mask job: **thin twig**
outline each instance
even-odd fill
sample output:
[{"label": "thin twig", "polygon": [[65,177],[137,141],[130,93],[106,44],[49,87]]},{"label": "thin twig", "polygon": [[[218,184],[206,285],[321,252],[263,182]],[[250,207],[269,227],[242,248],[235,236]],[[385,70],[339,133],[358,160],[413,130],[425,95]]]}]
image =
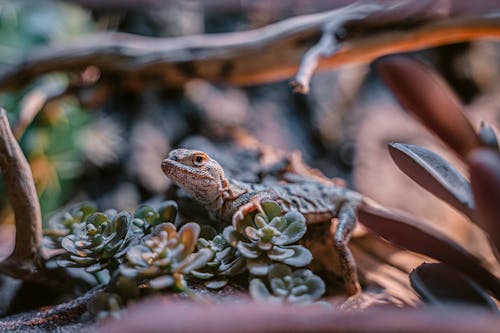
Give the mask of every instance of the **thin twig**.
[{"label": "thin twig", "polygon": [[11,276],[25,278],[27,274],[35,273],[37,271],[36,262],[38,255],[38,250],[41,243],[42,235],[42,226],[41,211],[35,186],[30,167],[11,130],[5,110],[0,108],[0,166],[7,189],[9,199],[14,211],[16,231],[14,250],[7,259],[0,263],[0,271]]},{"label": "thin twig", "polygon": [[309,91],[309,83],[312,76],[318,65],[320,59],[328,57],[334,54],[340,48],[340,43],[335,34],[342,32],[345,22],[356,19],[361,19],[374,12],[381,10],[383,6],[369,3],[365,4],[356,3],[338,10],[338,15],[324,25],[322,37],[320,41],[308,50],[303,57],[293,83],[295,92],[306,93]]}]

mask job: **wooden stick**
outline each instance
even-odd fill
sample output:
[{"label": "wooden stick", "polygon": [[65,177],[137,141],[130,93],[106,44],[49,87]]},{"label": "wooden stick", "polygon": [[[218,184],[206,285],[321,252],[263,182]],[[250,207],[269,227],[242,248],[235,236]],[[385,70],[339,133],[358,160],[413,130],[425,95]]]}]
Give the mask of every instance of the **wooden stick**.
[{"label": "wooden stick", "polygon": [[40,206],[30,167],[11,130],[5,110],[0,108],[0,167],[7,189],[9,199],[14,211],[16,231],[14,250],[7,259],[0,263],[0,272],[19,278],[26,278],[26,275],[37,272],[36,262],[38,255],[38,251],[42,238],[42,223]]}]

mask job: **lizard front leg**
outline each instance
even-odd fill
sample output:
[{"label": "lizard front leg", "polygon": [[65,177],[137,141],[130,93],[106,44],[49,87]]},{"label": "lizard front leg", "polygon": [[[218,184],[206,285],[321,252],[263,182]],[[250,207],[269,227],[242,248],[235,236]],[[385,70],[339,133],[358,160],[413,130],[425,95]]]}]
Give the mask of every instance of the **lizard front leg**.
[{"label": "lizard front leg", "polygon": [[356,213],[355,215],[356,206],[348,202],[341,205],[338,215],[338,224],[334,234],[334,246],[339,256],[342,274],[344,279],[346,291],[349,296],[352,296],[359,293],[361,290],[358,280],[356,263],[348,247],[349,240],[356,226]]},{"label": "lizard front leg", "polygon": [[239,207],[232,217],[232,225],[235,226],[241,221],[245,218],[245,216],[254,211],[264,212],[262,207],[261,204],[261,200],[257,198],[253,198],[247,203]]}]

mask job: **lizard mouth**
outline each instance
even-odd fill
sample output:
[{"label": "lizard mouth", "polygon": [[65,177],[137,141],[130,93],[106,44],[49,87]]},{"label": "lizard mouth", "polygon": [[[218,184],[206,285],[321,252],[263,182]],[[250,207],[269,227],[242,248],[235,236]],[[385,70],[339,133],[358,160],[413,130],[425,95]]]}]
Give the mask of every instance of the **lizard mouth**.
[{"label": "lizard mouth", "polygon": [[178,163],[168,158],[167,158],[163,160],[162,159],[161,165],[162,171],[168,176],[173,168],[178,168]]},{"label": "lizard mouth", "polygon": [[161,165],[162,170],[166,176],[167,175],[170,178],[174,176],[175,176],[175,171],[177,170],[178,171],[182,170],[190,174],[194,174],[193,170],[189,167],[178,162],[174,159],[170,158],[165,158],[167,159],[162,160]]}]

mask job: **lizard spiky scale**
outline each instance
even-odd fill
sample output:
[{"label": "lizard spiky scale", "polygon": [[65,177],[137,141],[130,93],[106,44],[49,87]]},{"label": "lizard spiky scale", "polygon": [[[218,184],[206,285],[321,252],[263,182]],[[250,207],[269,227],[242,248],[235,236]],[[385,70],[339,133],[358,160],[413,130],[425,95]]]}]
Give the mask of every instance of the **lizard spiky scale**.
[{"label": "lizard spiky scale", "polygon": [[306,217],[307,223],[313,223],[329,221],[333,218],[338,218],[338,227],[333,236],[335,248],[339,255],[347,293],[351,295],[358,293],[360,289],[357,279],[355,262],[347,246],[350,237],[356,225],[355,211],[357,207],[363,200],[363,195],[343,187],[316,181],[305,180],[297,183],[280,183],[252,184],[226,178],[222,167],[213,159],[203,152],[185,149],[177,149],[170,152],[168,157],[162,161],[162,170],[174,183],[181,187],[196,200],[203,204],[212,217],[226,223],[242,218],[246,213],[259,208],[260,202],[271,201],[277,202],[285,213],[292,210],[298,211]]}]

